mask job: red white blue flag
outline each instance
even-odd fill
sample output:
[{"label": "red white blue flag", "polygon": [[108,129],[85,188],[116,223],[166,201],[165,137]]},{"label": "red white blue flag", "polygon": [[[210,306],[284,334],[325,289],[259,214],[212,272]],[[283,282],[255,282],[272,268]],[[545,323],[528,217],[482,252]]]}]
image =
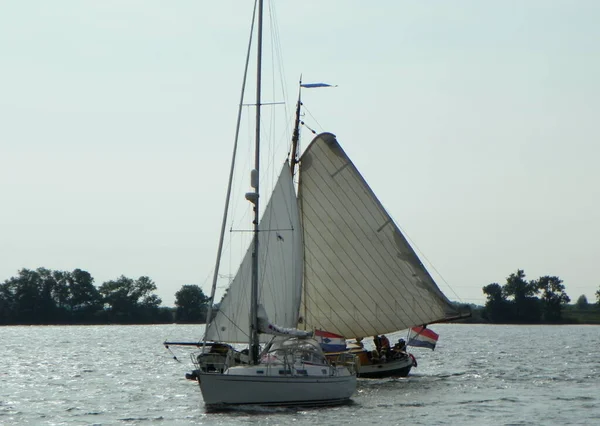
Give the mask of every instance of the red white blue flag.
[{"label": "red white blue flag", "polygon": [[412,327],[411,332],[415,334],[411,336],[407,344],[411,346],[424,347],[434,350],[439,336],[438,334],[429,329],[428,329],[421,326],[417,327]]},{"label": "red white blue flag", "polygon": [[346,341],[344,337],[336,334],[321,330],[315,330],[314,336],[324,352],[338,352],[346,350]]}]

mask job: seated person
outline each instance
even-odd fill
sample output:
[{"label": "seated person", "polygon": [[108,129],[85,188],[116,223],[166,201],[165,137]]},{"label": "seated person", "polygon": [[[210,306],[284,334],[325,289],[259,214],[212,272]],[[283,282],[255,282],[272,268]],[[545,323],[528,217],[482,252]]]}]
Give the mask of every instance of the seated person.
[{"label": "seated person", "polygon": [[406,342],[403,340],[405,339],[400,338],[396,344],[394,346],[394,351],[405,351],[406,349]]},{"label": "seated person", "polygon": [[381,341],[379,336],[377,335],[376,334],[373,338],[373,341],[376,351],[379,352],[381,351]]},{"label": "seated person", "polygon": [[389,340],[388,339],[385,335],[381,335],[380,337],[381,347],[381,352],[385,354],[389,354],[391,349]]}]

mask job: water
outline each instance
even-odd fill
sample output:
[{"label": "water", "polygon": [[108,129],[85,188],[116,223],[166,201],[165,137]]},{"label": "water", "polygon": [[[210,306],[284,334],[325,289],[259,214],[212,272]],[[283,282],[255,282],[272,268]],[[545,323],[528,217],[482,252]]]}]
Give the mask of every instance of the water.
[{"label": "water", "polygon": [[[351,405],[322,409],[286,409],[258,408],[221,413],[205,413],[198,385],[183,378],[190,366],[185,349],[175,351],[184,364],[176,363],[161,344],[164,339],[190,340],[199,335],[198,326],[62,326],[0,327],[0,425],[85,425],[90,424],[107,425],[270,424],[307,424],[330,425],[346,424],[415,425],[454,424],[459,425],[524,424],[597,424],[600,420],[600,326],[517,326],[444,324],[431,327],[441,335],[436,351],[414,348],[419,365],[407,379],[360,380]],[[390,335],[391,339],[406,336]]]}]

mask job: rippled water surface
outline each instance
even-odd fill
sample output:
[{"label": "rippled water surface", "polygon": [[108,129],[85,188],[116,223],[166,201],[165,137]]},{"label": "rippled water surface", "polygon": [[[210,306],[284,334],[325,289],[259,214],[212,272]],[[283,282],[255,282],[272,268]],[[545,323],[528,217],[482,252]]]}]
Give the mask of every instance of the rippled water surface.
[{"label": "rippled water surface", "polygon": [[300,410],[259,408],[221,413],[205,413],[199,386],[183,378],[191,366],[185,348],[175,351],[183,363],[177,363],[161,344],[163,340],[193,340],[202,333],[198,326],[72,326],[0,327],[0,425],[113,424],[123,425],[230,424],[317,424],[321,425],[354,424],[406,425],[465,424],[600,424],[600,326],[521,326],[455,325],[448,324],[431,326],[441,336],[436,350],[412,349],[420,364],[407,379],[361,379],[351,404],[342,407]]}]

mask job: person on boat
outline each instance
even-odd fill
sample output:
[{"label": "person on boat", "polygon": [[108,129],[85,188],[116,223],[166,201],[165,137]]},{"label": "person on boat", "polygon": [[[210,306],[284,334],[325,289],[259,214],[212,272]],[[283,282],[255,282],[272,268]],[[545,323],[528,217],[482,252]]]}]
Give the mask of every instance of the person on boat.
[{"label": "person on boat", "polygon": [[383,352],[385,354],[389,354],[391,347],[390,348],[390,343],[388,339],[385,335],[381,335],[380,337],[381,347],[381,352]]},{"label": "person on boat", "polygon": [[404,351],[406,350],[406,343],[404,339],[400,338],[396,344],[394,345],[393,350],[397,352]]},{"label": "person on boat", "polygon": [[393,357],[396,359],[399,359],[407,356],[406,347],[406,343],[404,339],[400,338],[397,343],[396,343],[392,349],[393,353]]},{"label": "person on boat", "polygon": [[373,338],[374,346],[375,346],[375,350],[379,353],[381,352],[381,346],[382,348],[380,337],[377,335],[376,334]]}]

